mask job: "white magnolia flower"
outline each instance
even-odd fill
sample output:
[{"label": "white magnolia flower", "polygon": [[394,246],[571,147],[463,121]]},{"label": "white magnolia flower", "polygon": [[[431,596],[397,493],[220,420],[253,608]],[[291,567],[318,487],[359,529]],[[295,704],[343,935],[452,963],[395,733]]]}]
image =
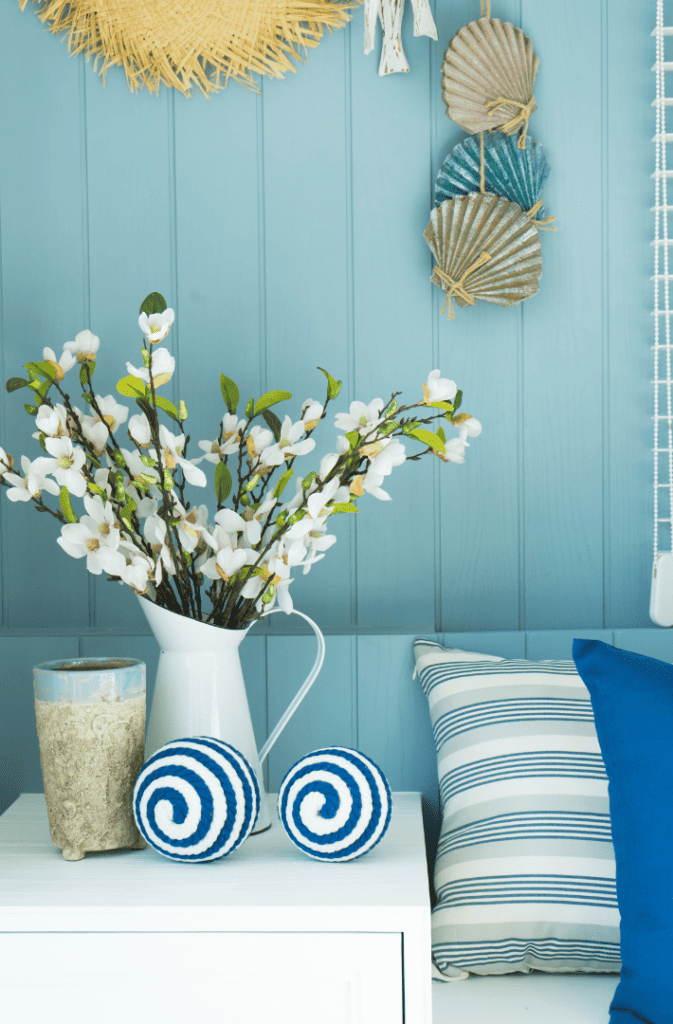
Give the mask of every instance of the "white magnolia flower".
[{"label": "white magnolia flower", "polygon": [[222,444],[218,444],[218,440],[209,441],[203,440],[198,442],[199,447],[207,454],[203,458],[212,463],[216,463],[226,456],[237,452],[242,438],[242,431],[246,421],[240,420],[234,415],[226,413],[222,420]]},{"label": "white magnolia flower", "polygon": [[334,468],[339,458],[339,454],[333,453],[328,453],[321,461],[318,474],[321,480],[325,480],[328,475]]},{"label": "white magnolia flower", "polygon": [[195,486],[204,487],[208,484],[205,473],[191,461],[183,458],[182,454],[185,444],[185,434],[179,436],[173,435],[162,423],[159,427],[159,434],[162,447],[162,458],[164,466],[172,471],[178,466],[182,468],[186,481]]},{"label": "white magnolia flower", "polygon": [[128,432],[133,440],[141,447],[148,448],[152,441],[150,425],[145,413],[133,415],[129,420],[128,427]]},{"label": "white magnolia flower", "polygon": [[464,458],[466,443],[460,438],[453,438],[445,442],[445,453],[435,452],[442,461],[447,462],[464,463],[466,458]]},{"label": "white magnolia flower", "polygon": [[[155,387],[167,383],[171,378],[175,370],[175,360],[165,348],[159,348],[153,353],[152,360],[152,376]],[[126,365],[128,373],[140,379],[149,385],[150,381],[150,377],[149,368],[144,367],[138,368],[133,367],[128,361]]]},{"label": "white magnolia flower", "polygon": [[[266,519],[277,503],[277,498],[272,497],[267,499],[255,510],[250,507],[246,508],[243,515],[244,525],[244,533],[246,542],[252,546],[259,544],[261,537],[261,522]],[[218,512],[215,517],[217,521]]]},{"label": "white magnolia flower", "polygon": [[148,581],[156,568],[154,564],[145,554],[139,554],[134,556],[124,567],[119,574],[124,583],[132,587],[137,595],[142,595],[148,592]]},{"label": "white magnolia flower", "polygon": [[380,500],[392,500],[390,495],[379,486],[383,483],[384,475],[375,471],[370,468],[365,475],[363,479],[363,488],[366,493],[370,494]]},{"label": "white magnolia flower", "polygon": [[303,538],[313,530],[321,528],[332,511],[325,506],[332,500],[339,486],[339,480],[333,479],[322,490],[316,492],[308,497],[305,515],[297,522],[292,525],[285,535],[288,539],[296,539]]},{"label": "white magnolia flower", "polygon": [[457,386],[454,381],[444,378],[440,378],[440,370],[437,369],[430,372],[426,384],[422,384],[426,404],[441,401],[453,402],[457,392]]},{"label": "white magnolia flower", "polygon": [[75,365],[76,361],[75,355],[70,351],[64,350],[59,360],[57,360],[54,350],[49,347],[43,347],[43,361],[49,363],[55,371],[55,378],[59,381],[64,379],[65,373]]},{"label": "white magnolia flower", "polygon": [[46,437],[45,446],[52,458],[43,457],[36,459],[34,465],[38,472],[52,473],[60,486],[65,486],[71,494],[81,498],[87,491],[87,483],[82,471],[85,465],[86,457],[83,449],[73,445],[70,437],[62,437],[58,438]]},{"label": "white magnolia flower", "polygon": [[370,445],[366,445],[360,450],[370,461],[368,470],[383,476],[389,475],[394,467],[401,465],[406,460],[406,453],[404,445],[396,439],[384,439]]},{"label": "white magnolia flower", "polygon": [[[289,584],[293,581],[289,578],[290,568],[276,555],[270,558],[259,567],[259,571],[250,577],[246,582],[240,594],[246,599],[260,598],[256,605],[257,611],[270,610],[273,606],[277,597],[279,606],[289,614],[293,608],[293,603],[288,591]],[[261,594],[268,584],[272,594],[272,599],[265,604],[262,599]]]},{"label": "white magnolia flower", "polygon": [[132,480],[137,481],[142,474],[149,476],[158,481],[159,477],[158,471],[153,468],[145,466],[141,459],[141,457],[137,450],[130,451],[120,447],[120,450],[125,459],[127,470]]},{"label": "white magnolia flower", "polygon": [[323,405],[319,402],[312,399],[307,399],[302,406],[302,420],[305,432],[310,432],[317,426],[322,416],[324,409]]},{"label": "white magnolia flower", "polygon": [[175,317],[173,309],[168,308],[161,313],[155,313],[148,315],[144,312],[139,315],[139,327],[151,343],[157,343],[163,339],[170,329]]},{"label": "white magnolia flower", "polygon": [[[244,518],[231,509],[224,508],[217,511],[214,516],[214,520],[217,526],[221,528],[227,535],[232,534],[234,535],[245,530],[246,522]],[[214,543],[210,545],[216,549],[220,544]]]},{"label": "white magnolia flower", "polygon": [[306,559],[304,562],[303,574],[307,575],[313,564],[325,557],[325,552],[337,541],[337,537],[326,533],[327,526],[325,526],[311,530],[304,540],[309,546]]},{"label": "white magnolia flower", "polygon": [[175,565],[169,548],[166,542],[167,526],[160,517],[154,515],[147,518],[144,525],[144,534],[156,557],[156,563],[154,567],[154,576],[157,587],[161,582],[164,568],[171,575],[175,575]]},{"label": "white magnolia flower", "polygon": [[[17,474],[7,471],[3,471],[2,476],[13,486],[7,490],[7,498],[12,501],[29,501],[33,497],[38,496],[43,488],[52,494],[60,494],[60,489],[58,484],[47,476],[48,468],[35,465],[42,460],[36,460],[32,464],[26,456],[22,454],[21,463],[23,478]],[[0,448],[0,452],[4,457],[3,461],[9,459]]]},{"label": "white magnolia flower", "polygon": [[87,557],[87,570],[93,574],[99,575],[104,571],[111,575],[120,576],[126,564],[126,559],[120,551],[107,544],[99,531],[96,521],[85,515],[79,523],[66,523],[61,530],[61,536],[57,538],[57,542],[65,552],[74,558]]},{"label": "white magnolia flower", "polygon": [[474,437],[479,436],[482,431],[482,426],[481,422],[471,416],[468,419],[458,424],[459,434],[460,440],[467,445],[466,438],[467,436]]},{"label": "white magnolia flower", "polygon": [[349,413],[340,413],[336,415],[335,424],[336,428],[345,432],[357,431],[363,435],[368,434],[382,422],[381,414],[385,403],[378,397],[367,405],[358,401],[351,402]]},{"label": "white magnolia flower", "polygon": [[251,429],[245,440],[251,467],[254,469],[261,465],[261,457],[265,452],[274,442],[274,437],[272,431],[255,424]]},{"label": "white magnolia flower", "polygon": [[77,334],[75,340],[64,343],[64,349],[76,358],[77,362],[95,361],[100,342],[98,337],[93,335],[91,331],[87,329]]},{"label": "white magnolia flower", "polygon": [[119,524],[116,520],[113,505],[109,502],[103,502],[99,495],[84,494],[83,501],[87,514],[80,519],[80,523],[85,523],[94,535],[98,534],[100,543],[115,550],[119,547],[120,539],[120,529]]},{"label": "white magnolia flower", "polygon": [[113,432],[118,425],[125,423],[129,412],[128,408],[116,402],[114,396],[110,395],[104,397],[96,396],[96,400],[102,416],[98,417],[84,415],[81,419],[83,435],[93,444],[97,454],[100,455],[104,451],[110,435],[108,429]]},{"label": "white magnolia flower", "polygon": [[94,481],[96,485],[105,491],[109,497],[112,492],[112,488],[108,480],[108,469],[102,467],[94,470]]},{"label": "white magnolia flower", "polygon": [[6,453],[4,449],[0,446],[0,476],[4,476],[7,471],[13,469],[13,460],[12,456]]},{"label": "white magnolia flower", "polygon": [[208,508],[204,503],[201,506],[192,508],[189,513],[186,513],[178,526],[178,533],[183,549],[191,553],[196,549],[202,537],[204,531],[207,531]]},{"label": "white magnolia flower", "polygon": [[66,408],[61,404],[57,404],[53,408],[43,403],[39,408],[35,418],[35,423],[38,430],[31,436],[39,440],[40,433],[44,433],[46,436],[55,437],[59,437],[68,433],[68,414]]},{"label": "white magnolia flower", "polygon": [[284,460],[309,453],[315,448],[315,442],[312,438],[308,438],[303,441],[299,440],[305,432],[303,420],[293,424],[290,416],[285,416],[282,426],[279,441],[275,444],[265,449],[260,459],[261,465],[276,466],[281,465]]},{"label": "white magnolia flower", "polygon": [[223,546],[218,550],[216,555],[206,560],[202,565],[200,571],[209,578],[214,580],[220,578],[226,582],[247,563],[247,550],[241,548],[235,550],[227,546]]}]

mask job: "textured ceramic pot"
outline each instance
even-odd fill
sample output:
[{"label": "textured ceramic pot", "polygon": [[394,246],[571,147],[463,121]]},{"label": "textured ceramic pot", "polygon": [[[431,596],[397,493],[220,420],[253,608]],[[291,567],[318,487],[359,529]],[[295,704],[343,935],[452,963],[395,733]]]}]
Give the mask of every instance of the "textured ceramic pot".
[{"label": "textured ceramic pot", "polygon": [[51,839],[67,860],[80,860],[86,852],[145,846],[134,821],[132,803],[133,787],[144,762],[145,703],[145,664],[134,659],[82,658],[38,664],[33,670],[36,720]]}]

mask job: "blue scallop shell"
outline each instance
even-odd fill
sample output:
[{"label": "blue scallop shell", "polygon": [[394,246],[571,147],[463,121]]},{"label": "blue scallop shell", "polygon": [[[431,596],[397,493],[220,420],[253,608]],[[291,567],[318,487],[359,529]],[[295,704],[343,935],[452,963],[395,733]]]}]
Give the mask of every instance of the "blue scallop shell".
[{"label": "blue scallop shell", "polygon": [[[518,135],[508,136],[496,131],[492,136],[484,135],[484,156],[485,190],[517,203],[526,212],[534,206],[538,199],[551,168],[544,155],[542,147],[527,137],[525,149],[518,149]],[[477,191],[480,187],[480,140],[478,134],[469,137],[455,147],[445,160],[439,172],[435,188],[435,201],[437,205],[447,199]],[[543,207],[536,214],[536,219],[544,219],[545,213]]]}]

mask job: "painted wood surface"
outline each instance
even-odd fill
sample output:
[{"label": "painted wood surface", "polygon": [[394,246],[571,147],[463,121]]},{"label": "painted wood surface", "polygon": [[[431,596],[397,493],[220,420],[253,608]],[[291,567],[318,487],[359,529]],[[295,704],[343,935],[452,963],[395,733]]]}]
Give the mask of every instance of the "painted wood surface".
[{"label": "painted wood surface", "polygon": [[[148,290],[159,289],[178,313],[170,344],[179,364],[167,394],[187,401],[192,446],[213,434],[223,409],[216,379],[221,370],[238,381],[245,396],[278,386],[302,399],[322,396],[321,364],[344,382],[339,408],[401,388],[413,396],[434,366],[461,383],[466,405],[485,425],[463,466],[413,463],[394,473],[391,505],[367,500],[357,523],[345,517],[335,526],[340,542],[323,564],[292,584],[298,607],[322,607],[323,619],[342,631],[409,629],[433,620],[436,629],[513,630],[570,627],[647,627],[651,550],[650,251],[653,148],[652,6],[620,0],[566,3],[501,0],[493,15],[523,26],[541,58],[530,134],[543,145],[553,169],[543,196],[559,230],[543,235],[544,270],[539,295],[511,310],[480,304],[449,321],[439,313],[442,296],[429,280],[433,260],[422,234],[430,214],[432,185],[440,163],[465,133],[446,117],[440,86],[442,54],[452,34],[479,14],[476,0],[435,5],[439,41],[414,36],[411,16],[404,21],[403,39],[412,72],[380,79],[362,51],[364,11],[358,8],[349,27],[328,36],[286,80],[265,80],[259,96],[235,84],[212,96],[130,92],[120,68],[101,81],[81,55],[73,59],[30,10],[4,4],[0,16],[0,224],[2,251],[2,374],[6,379],[47,343],[56,349],[86,326],[102,338],[97,374],[100,394],[112,393],[126,360],[138,359],[137,307]],[[102,578],[94,579],[54,545],[59,524],[25,506],[12,506],[0,495],[3,624],[13,629],[51,624],[141,629],[137,604]],[[0,443],[11,452],[36,454],[20,392],[10,395],[0,394]],[[331,418],[319,429],[317,456],[335,448]]]}]

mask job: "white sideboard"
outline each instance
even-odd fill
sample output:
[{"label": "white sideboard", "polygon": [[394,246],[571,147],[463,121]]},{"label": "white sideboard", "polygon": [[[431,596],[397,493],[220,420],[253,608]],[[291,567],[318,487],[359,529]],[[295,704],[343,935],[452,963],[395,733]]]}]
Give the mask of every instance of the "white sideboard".
[{"label": "white sideboard", "polygon": [[150,849],[89,854],[79,862],[66,862],[50,841],[44,796],[25,793],[0,818],[0,1021],[15,1024],[69,1024],[95,1020],[97,1024],[182,1024],[186,1019],[211,1024],[385,1024],[431,1024],[430,906],[420,798],[419,793],[394,793],[391,826],[379,845],[364,857],[346,863],[322,863],[306,856],[290,842],[277,818],[275,794],[268,797],[273,827],[248,839],[231,857],[202,864],[175,863]]}]

